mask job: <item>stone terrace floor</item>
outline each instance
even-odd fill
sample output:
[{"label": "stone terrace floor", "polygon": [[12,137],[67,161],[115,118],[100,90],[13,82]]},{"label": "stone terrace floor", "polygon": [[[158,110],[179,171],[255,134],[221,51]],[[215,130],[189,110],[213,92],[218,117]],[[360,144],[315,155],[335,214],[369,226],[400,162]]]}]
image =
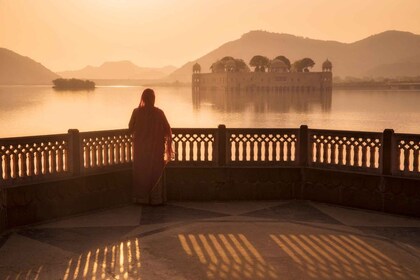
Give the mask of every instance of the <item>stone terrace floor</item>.
[{"label": "stone terrace floor", "polygon": [[0,241],[0,279],[227,279],[420,279],[420,219],[411,218],[310,202],[291,201],[208,202],[173,202],[161,207],[145,207],[131,205],[94,212],[18,229],[3,236]]}]

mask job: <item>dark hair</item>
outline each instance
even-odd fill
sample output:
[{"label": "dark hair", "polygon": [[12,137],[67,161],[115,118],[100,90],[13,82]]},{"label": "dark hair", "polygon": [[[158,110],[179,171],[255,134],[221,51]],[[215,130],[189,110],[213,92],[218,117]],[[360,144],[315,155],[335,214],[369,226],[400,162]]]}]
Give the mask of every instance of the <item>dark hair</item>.
[{"label": "dark hair", "polygon": [[143,92],[141,98],[140,107],[153,107],[155,102],[155,94],[153,90],[149,88],[146,88]]}]

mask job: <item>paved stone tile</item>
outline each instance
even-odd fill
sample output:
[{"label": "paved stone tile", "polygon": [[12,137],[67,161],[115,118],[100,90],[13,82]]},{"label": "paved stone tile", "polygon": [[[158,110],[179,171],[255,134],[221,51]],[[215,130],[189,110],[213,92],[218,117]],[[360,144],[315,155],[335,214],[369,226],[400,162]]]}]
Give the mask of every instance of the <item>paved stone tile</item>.
[{"label": "paved stone tile", "polygon": [[270,207],[276,206],[290,202],[288,201],[242,201],[204,202],[182,201],[184,202],[170,202],[171,205],[175,205],[184,207],[197,209],[215,212],[227,215],[240,215],[246,213],[263,209]]},{"label": "paved stone tile", "polygon": [[140,224],[143,225],[158,223],[178,222],[182,221],[195,220],[209,218],[226,216],[226,215],[210,211],[189,208],[172,205],[167,205],[158,207],[154,206],[144,206],[142,210],[141,220]]},{"label": "paved stone tile", "polygon": [[362,227],[356,227],[365,233],[372,234],[385,237],[392,240],[409,244],[420,248],[420,227],[371,227],[366,226]]},{"label": "paved stone tile", "polygon": [[337,220],[346,225],[353,226],[367,226],[390,227],[420,227],[420,219],[412,217],[408,217],[389,214],[372,211],[368,211],[359,209],[343,207],[311,202],[311,206],[312,205],[324,213],[332,217]]},{"label": "paved stone tile", "polygon": [[242,214],[243,216],[262,217],[276,219],[282,221],[288,221],[311,222],[333,224],[340,224],[340,222],[330,216],[325,214],[314,207],[308,202],[302,201],[291,201],[291,202],[276,206],[270,207],[264,209]]},{"label": "paved stone tile", "polygon": [[[68,261],[75,256],[75,254],[61,249],[51,245],[16,234],[12,234],[5,244],[0,250],[0,279],[28,279],[48,279],[47,276],[51,276],[51,279],[58,279],[56,275],[63,275]],[[41,274],[44,277],[40,278]]]},{"label": "paved stone tile", "polygon": [[62,228],[85,227],[109,227],[116,226],[114,227],[129,226],[135,226],[139,225],[141,214],[141,206],[137,205],[130,205],[126,206],[104,210],[101,210],[90,213],[80,215],[73,217],[63,219],[55,222],[45,223],[36,227],[38,228]]},{"label": "paved stone tile", "polygon": [[80,253],[91,249],[110,244],[119,240],[135,227],[116,227],[111,227],[69,228],[41,228],[43,229],[36,228],[20,230],[19,234],[23,236],[49,244],[70,252]]}]

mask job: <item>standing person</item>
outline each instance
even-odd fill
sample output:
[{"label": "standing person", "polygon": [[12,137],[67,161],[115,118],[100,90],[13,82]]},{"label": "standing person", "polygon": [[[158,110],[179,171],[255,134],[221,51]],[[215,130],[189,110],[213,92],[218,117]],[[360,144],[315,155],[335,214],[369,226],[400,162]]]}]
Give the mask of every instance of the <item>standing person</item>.
[{"label": "standing person", "polygon": [[147,88],[143,91],[139,107],[134,109],[129,124],[129,130],[133,135],[134,155],[133,166],[133,199],[135,203],[158,205],[164,203],[166,199],[162,181],[162,176],[165,165],[171,158],[172,154],[171,146],[172,138],[172,134],[170,126],[162,110],[154,106],[155,100],[155,95],[152,89]]}]

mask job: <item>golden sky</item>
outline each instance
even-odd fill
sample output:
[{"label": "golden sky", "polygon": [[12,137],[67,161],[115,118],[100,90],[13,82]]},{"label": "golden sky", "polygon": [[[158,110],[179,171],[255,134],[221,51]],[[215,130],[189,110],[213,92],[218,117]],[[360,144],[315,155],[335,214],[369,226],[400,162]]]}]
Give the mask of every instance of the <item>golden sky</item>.
[{"label": "golden sky", "polygon": [[99,65],[105,61],[130,60],[140,66],[158,67],[168,65],[180,66],[186,62],[198,58],[228,41],[234,40],[250,30],[264,30],[272,32],[287,33],[312,38],[334,40],[344,42],[352,42],[386,30],[401,30],[420,34],[420,21],[418,15],[420,8],[420,0],[259,0],[58,0],[0,0],[0,47],[4,47],[37,60],[54,71],[73,70],[89,65]]}]

